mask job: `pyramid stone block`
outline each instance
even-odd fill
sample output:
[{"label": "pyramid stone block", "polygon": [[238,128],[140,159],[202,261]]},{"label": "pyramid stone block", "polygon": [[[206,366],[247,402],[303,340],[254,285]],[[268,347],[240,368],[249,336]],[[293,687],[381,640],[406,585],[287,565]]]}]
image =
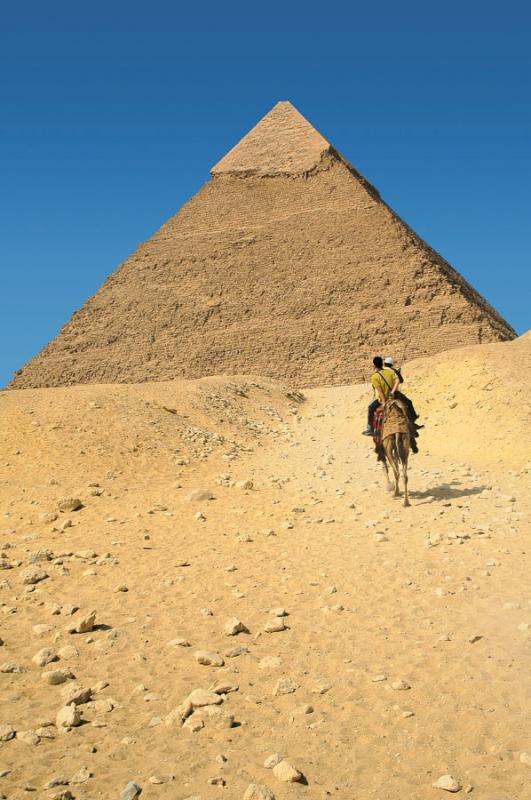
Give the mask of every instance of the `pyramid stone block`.
[{"label": "pyramid stone block", "polygon": [[14,376],[12,388],[55,386],[79,383],[138,382],[220,374],[260,374],[310,385],[347,383],[367,378],[373,353],[392,354],[400,361],[464,345],[513,339],[516,333],[506,321],[444,260],[387,206],[376,191],[289,102],[280,102],[212,169],[212,177],[188,203],[114,272],[45,349]]}]

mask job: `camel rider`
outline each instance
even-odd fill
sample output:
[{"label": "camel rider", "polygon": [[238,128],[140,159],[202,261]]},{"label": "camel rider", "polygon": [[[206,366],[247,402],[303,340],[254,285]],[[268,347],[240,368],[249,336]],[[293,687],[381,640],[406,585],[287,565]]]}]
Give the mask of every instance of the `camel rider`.
[{"label": "camel rider", "polygon": [[[412,421],[415,422],[419,416],[414,407],[412,400],[400,391],[395,391],[394,396],[405,404],[409,415]],[[399,368],[395,367],[393,359],[390,355],[383,359],[383,364],[385,368],[390,368],[398,378],[401,385],[404,381],[404,379]],[[424,426],[414,426],[420,428]]]},{"label": "camel rider", "polygon": [[373,420],[375,411],[380,405],[384,405],[389,396],[395,393],[399,385],[400,381],[394,370],[389,367],[384,367],[382,356],[377,356],[373,358],[373,363],[377,371],[371,376],[371,382],[376,397],[368,407],[368,422],[367,429],[362,433],[369,436],[373,436]]}]

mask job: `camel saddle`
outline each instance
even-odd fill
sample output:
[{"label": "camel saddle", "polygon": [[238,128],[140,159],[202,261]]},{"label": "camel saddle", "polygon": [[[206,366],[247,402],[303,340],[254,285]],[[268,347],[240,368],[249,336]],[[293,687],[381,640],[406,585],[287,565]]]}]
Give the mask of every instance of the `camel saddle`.
[{"label": "camel saddle", "polygon": [[405,404],[396,397],[387,401],[385,405],[377,408],[374,415],[373,424],[373,441],[376,446],[382,445],[384,439],[396,433],[409,433],[412,438],[414,435],[413,423],[409,418]]}]

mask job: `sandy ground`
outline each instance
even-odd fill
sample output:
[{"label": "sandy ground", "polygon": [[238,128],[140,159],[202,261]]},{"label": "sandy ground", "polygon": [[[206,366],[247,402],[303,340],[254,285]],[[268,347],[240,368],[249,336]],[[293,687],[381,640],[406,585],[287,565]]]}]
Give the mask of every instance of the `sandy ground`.
[{"label": "sandy ground", "polygon": [[[363,429],[368,387],[354,386],[314,389],[301,401],[278,384],[259,378],[223,378],[133,386],[93,386],[3,393],[1,426],[0,639],[0,798],[117,798],[129,780],[138,782],[146,799],[243,798],[250,784],[266,786],[278,800],[297,798],[355,800],[421,800],[449,795],[431,785],[446,774],[456,780],[459,794],[485,800],[524,800],[531,797],[530,657],[531,653],[531,591],[529,547],[530,472],[528,432],[512,427],[514,450],[450,446],[456,415],[475,404],[458,372],[464,356],[453,357],[455,399],[442,389],[420,408],[429,421],[410,469],[411,509],[388,493]],[[467,347],[468,372],[477,359],[500,378],[500,392],[512,392],[500,371],[513,350],[489,350]],[[499,418],[482,409],[469,417],[464,442],[480,436],[492,444],[499,431]],[[300,781],[286,782],[263,762],[278,752],[304,776]],[[215,689],[222,703],[193,711],[184,702],[194,689]],[[56,715],[75,694],[80,725],[62,729]],[[95,628],[84,633],[67,632],[95,609]],[[55,513],[64,495],[81,499],[80,510]],[[420,362],[410,366],[418,387],[429,381],[428,368]],[[234,617],[248,629],[230,637],[223,628]],[[508,347],[519,348],[514,369],[529,350],[529,336]],[[45,648],[58,659],[40,667],[33,658]],[[208,651],[222,666],[199,664],[196,652]],[[196,489],[212,492],[213,499],[190,499]],[[269,797],[264,789],[246,797]]]}]

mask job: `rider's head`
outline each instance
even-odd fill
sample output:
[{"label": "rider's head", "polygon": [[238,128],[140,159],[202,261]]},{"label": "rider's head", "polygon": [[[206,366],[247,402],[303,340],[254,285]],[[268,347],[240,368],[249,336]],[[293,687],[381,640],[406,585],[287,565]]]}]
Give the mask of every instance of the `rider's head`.
[{"label": "rider's head", "polygon": [[378,369],[382,369],[383,365],[383,361],[381,356],[377,356],[373,358],[373,365]]},{"label": "rider's head", "polygon": [[390,366],[392,367],[394,363],[393,358],[390,356],[388,356],[384,358],[383,363],[386,366]]}]

